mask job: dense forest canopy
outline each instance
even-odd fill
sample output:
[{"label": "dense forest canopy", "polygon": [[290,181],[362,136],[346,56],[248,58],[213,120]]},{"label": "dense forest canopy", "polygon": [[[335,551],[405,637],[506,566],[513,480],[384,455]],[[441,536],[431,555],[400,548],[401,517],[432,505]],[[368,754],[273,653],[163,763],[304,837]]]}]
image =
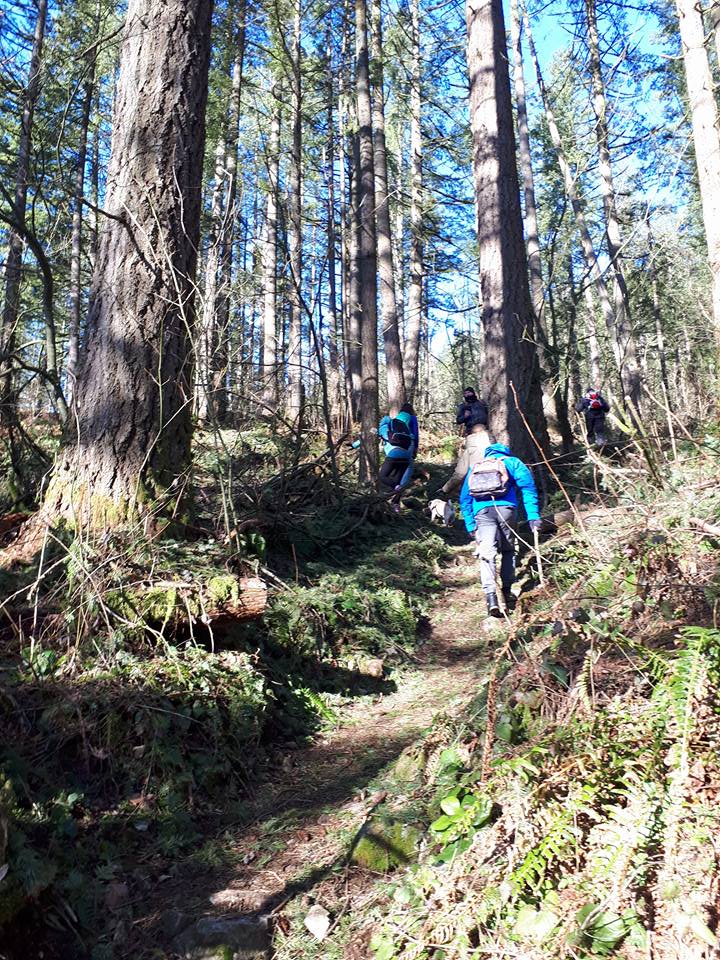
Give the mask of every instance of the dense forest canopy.
[{"label": "dense forest canopy", "polygon": [[[464,382],[496,390],[493,353],[483,329],[478,260],[490,212],[474,194],[464,14],[458,3],[372,5],[365,11],[369,70],[365,80],[356,9],[349,4],[265,6],[235,0],[214,4],[205,116],[192,117],[194,139],[206,138],[199,190],[201,203],[188,364],[193,416],[200,423],[235,424],[274,412],[279,395],[288,420],[339,427],[361,418],[362,383],[377,346],[381,362],[377,387],[370,369],[363,430],[370,430],[378,410],[411,398],[424,415],[445,421]],[[538,9],[511,3],[504,20],[515,56],[511,86],[522,91],[521,177],[534,302],[547,414],[562,434],[568,398],[592,379],[622,402],[625,395],[654,418],[663,414],[644,394],[664,392],[690,416],[702,410],[713,323],[705,235],[694,136],[676,12],[670,3],[657,3],[642,12],[620,4],[557,2]],[[3,417],[16,475],[4,497],[34,498],[29,464],[41,454],[24,435],[22,419],[32,411],[70,421],[86,350],[100,238],[115,214],[107,208],[111,146],[134,119],[117,111],[118,66],[134,9],[99,3],[14,3],[0,23],[2,52]],[[377,214],[365,228],[361,222],[371,188]],[[374,142],[363,145],[365,96]],[[707,42],[708,70],[716,69],[715,47]]]}]

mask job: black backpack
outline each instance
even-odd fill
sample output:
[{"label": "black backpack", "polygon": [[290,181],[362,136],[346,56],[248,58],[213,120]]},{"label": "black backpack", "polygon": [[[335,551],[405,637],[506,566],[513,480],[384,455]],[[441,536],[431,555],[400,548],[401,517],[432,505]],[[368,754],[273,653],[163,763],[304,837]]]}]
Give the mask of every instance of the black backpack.
[{"label": "black backpack", "polygon": [[403,420],[396,418],[392,418],[388,426],[387,433],[387,439],[390,445],[406,450],[409,450],[413,442],[413,438],[408,426]]}]

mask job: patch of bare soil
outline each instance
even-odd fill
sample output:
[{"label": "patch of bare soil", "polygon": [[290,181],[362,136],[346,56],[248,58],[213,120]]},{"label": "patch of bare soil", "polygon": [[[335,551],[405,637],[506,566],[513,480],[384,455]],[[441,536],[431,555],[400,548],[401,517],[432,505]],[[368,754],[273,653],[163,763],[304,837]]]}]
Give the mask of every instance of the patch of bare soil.
[{"label": "patch of bare soil", "polygon": [[233,913],[272,914],[274,938],[282,938],[289,933],[284,908],[297,897],[335,904],[342,901],[346,910],[364,897],[373,877],[348,865],[348,852],[368,816],[384,800],[384,792],[371,793],[370,785],[408,746],[418,740],[437,714],[457,714],[473,697],[499,643],[498,623],[486,621],[484,596],[477,580],[477,566],[467,547],[457,551],[454,563],[441,573],[442,590],[431,614],[427,640],[421,647],[413,668],[403,673],[394,692],[348,706],[338,728],[318,736],[311,745],[279,754],[271,778],[259,786],[251,802],[250,818],[242,828],[228,830],[222,840],[222,867],[199,870],[190,864],[180,865],[175,876],[157,885],[142,918],[135,921],[131,941],[161,947],[178,921],[177,912],[192,917]]}]

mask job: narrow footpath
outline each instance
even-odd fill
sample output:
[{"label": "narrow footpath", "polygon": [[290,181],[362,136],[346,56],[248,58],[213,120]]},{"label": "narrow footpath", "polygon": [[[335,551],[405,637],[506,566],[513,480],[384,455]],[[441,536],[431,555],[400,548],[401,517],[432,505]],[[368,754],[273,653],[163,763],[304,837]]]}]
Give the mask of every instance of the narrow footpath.
[{"label": "narrow footpath", "polygon": [[[384,800],[383,771],[426,731],[437,714],[457,715],[476,694],[498,644],[498,621],[487,621],[484,597],[478,582],[477,565],[469,547],[453,547],[453,558],[440,574],[441,586],[431,612],[426,641],[418,648],[416,663],[401,669],[395,692],[361,699],[345,708],[338,728],[320,734],[311,745],[279,754],[271,777],[257,789],[245,827],[227,831],[222,841],[223,868],[195,877],[188,886],[185,869],[165,881],[160,898],[166,909],[156,908],[139,925],[172,956],[214,957],[214,953],[192,952],[192,935],[181,934],[191,918],[223,917],[232,927],[246,917],[270,917],[266,934],[271,952],[237,952],[236,957],[336,956],[328,943],[316,954],[283,949],[297,936],[307,941],[309,934],[297,924],[297,902],[300,897],[303,905],[344,902],[343,912],[352,909],[354,898],[363,898],[373,879],[365,871],[347,867],[348,850],[370,813]],[[357,957],[369,955],[359,943]],[[292,924],[286,915],[295,902]],[[214,930],[209,919],[204,927]]]}]

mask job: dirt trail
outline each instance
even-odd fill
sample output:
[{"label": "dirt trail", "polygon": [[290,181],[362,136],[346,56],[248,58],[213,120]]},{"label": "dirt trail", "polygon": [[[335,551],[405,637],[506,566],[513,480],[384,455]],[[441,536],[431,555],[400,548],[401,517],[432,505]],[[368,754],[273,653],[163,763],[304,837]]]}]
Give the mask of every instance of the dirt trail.
[{"label": "dirt trail", "polygon": [[[228,830],[223,860],[234,865],[193,881],[190,896],[186,882],[176,888],[183,912],[197,916],[227,913],[267,913],[279,910],[297,896],[310,891],[314,900],[336,902],[338,882],[348,888],[349,872],[343,869],[351,840],[383,794],[371,794],[368,787],[405,748],[417,740],[438,713],[457,713],[475,694],[496,643],[494,626],[486,621],[484,596],[478,583],[477,567],[468,547],[453,549],[454,559],[440,574],[441,588],[431,611],[429,637],[418,653],[418,664],[403,673],[394,692],[362,700],[344,709],[341,727],[321,735],[311,745],[281,754],[271,779],[260,787],[252,803],[251,822],[240,831]],[[172,901],[176,882],[170,882],[165,893]]]}]

